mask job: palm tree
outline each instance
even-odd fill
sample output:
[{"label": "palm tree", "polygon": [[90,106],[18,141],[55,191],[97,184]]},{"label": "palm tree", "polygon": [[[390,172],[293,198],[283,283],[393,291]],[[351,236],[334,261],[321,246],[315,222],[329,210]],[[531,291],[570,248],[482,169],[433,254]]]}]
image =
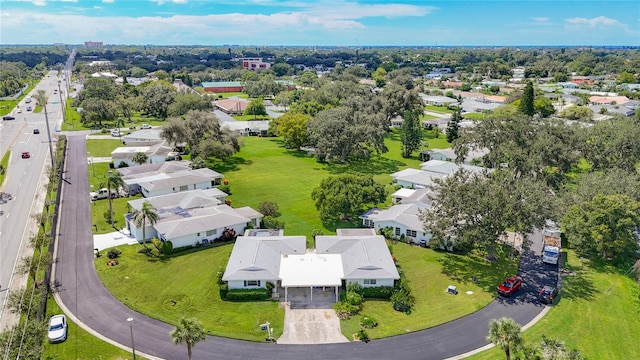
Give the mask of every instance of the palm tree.
[{"label": "palm tree", "polygon": [[145,231],[147,219],[151,225],[155,224],[159,217],[156,208],[148,201],[144,201],[142,205],[141,209],[133,211],[133,221],[136,227],[142,227],[143,244],[146,249],[146,235]]},{"label": "palm tree", "polygon": [[133,157],[132,160],[133,162],[138,164],[141,165],[147,162],[148,158],[147,155],[143,152],[136,152]]},{"label": "palm tree", "polygon": [[115,125],[118,129],[118,133],[120,133],[120,128],[123,127],[124,127],[125,123],[124,119],[119,117],[115,120],[114,121],[114,127]]},{"label": "palm tree", "polygon": [[510,318],[503,317],[503,318],[490,320],[489,329],[489,333],[486,339],[490,342],[501,348],[505,351],[506,359],[511,360],[511,350],[520,347],[523,343],[523,339],[521,333],[521,329],[520,325]]},{"label": "palm tree", "polygon": [[124,184],[121,174],[117,171],[108,171],[107,178],[107,183],[109,207],[109,214],[110,216],[109,221],[112,226],[114,222],[113,217],[112,200],[111,189],[113,188],[119,190]]},{"label": "palm tree", "polygon": [[192,348],[197,342],[206,340],[205,331],[202,325],[194,318],[188,319],[183,317],[180,321],[180,324],[169,334],[175,344],[187,343],[188,359],[191,360],[192,356]]}]

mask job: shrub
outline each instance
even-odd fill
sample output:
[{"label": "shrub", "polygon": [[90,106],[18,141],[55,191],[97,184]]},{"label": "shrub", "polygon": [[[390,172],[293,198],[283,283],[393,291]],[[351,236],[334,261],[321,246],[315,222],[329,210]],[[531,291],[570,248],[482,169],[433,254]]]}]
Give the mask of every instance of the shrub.
[{"label": "shrub", "polygon": [[221,299],[226,300],[228,293],[228,285],[226,284],[221,284],[219,287],[219,294]]},{"label": "shrub", "polygon": [[360,326],[363,328],[371,329],[377,327],[378,323],[376,319],[372,317],[366,316],[368,315],[363,315],[360,322]]},{"label": "shrub", "polygon": [[346,302],[352,305],[361,307],[361,306],[363,302],[363,297],[359,294],[355,292],[348,292],[346,298]]},{"label": "shrub", "polygon": [[277,203],[273,201],[265,201],[260,203],[258,207],[258,211],[266,217],[268,216],[271,217],[278,217],[282,214],[279,213],[279,207]]},{"label": "shrub", "polygon": [[224,192],[229,195],[232,195],[229,185],[221,185],[217,187],[219,188],[218,189]]},{"label": "shrub", "polygon": [[257,301],[255,300],[262,301],[266,300],[270,297],[267,293],[265,288],[260,288],[256,289],[229,289],[226,295],[225,300],[232,301]]},{"label": "shrub", "polygon": [[408,314],[411,314],[412,308],[415,304],[415,299],[407,289],[402,288],[396,290],[391,297],[392,305],[394,310]]},{"label": "shrub", "polygon": [[122,161],[118,164],[118,168],[121,168],[128,167],[128,164],[124,161]]},{"label": "shrub", "polygon": [[222,268],[222,266],[221,265],[216,273],[216,281],[218,285],[222,285],[226,283],[222,280],[222,279],[224,272]]},{"label": "shrub", "polygon": [[264,216],[262,220],[263,227],[267,229],[284,229],[285,225],[285,220],[280,218],[276,218],[271,216]]},{"label": "shrub", "polygon": [[357,336],[360,341],[361,341],[366,343],[370,341],[370,339],[367,332],[366,333],[365,329],[362,328],[358,331]]},{"label": "shrub", "polygon": [[236,238],[236,233],[234,229],[230,229],[226,228],[221,235],[221,236],[214,240],[214,242],[221,242],[234,241]]},{"label": "shrub", "polygon": [[268,296],[269,295],[271,295],[275,286],[272,282],[266,282],[266,287]]},{"label": "shrub", "polygon": [[351,282],[347,283],[347,294],[350,292],[354,292],[359,294],[362,295],[362,287],[359,283],[355,282]]},{"label": "shrub", "polygon": [[360,310],[361,310],[361,306],[353,305],[347,302],[336,302],[333,307],[336,312],[337,316],[341,319],[347,319],[351,317],[352,316],[357,315]]},{"label": "shrub", "polygon": [[378,287],[366,287],[362,289],[360,293],[364,298],[375,299],[390,299],[390,298],[394,291],[394,287],[388,286],[380,286]]},{"label": "shrub", "polygon": [[115,249],[110,249],[107,253],[108,258],[111,259],[115,259],[119,257],[122,253],[120,250],[113,248]]},{"label": "shrub", "polygon": [[162,253],[162,243],[159,239],[154,237],[154,238],[151,239],[150,242],[156,249],[159,252],[157,253]]},{"label": "shrub", "polygon": [[162,243],[162,253],[166,255],[171,254],[173,251],[173,245],[171,241],[166,241]]}]

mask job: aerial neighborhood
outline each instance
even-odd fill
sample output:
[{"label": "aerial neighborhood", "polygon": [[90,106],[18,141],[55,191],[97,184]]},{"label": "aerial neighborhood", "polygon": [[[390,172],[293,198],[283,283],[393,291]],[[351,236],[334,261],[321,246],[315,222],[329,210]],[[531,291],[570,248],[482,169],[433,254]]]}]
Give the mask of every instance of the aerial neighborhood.
[{"label": "aerial neighborhood", "polygon": [[[1,280],[2,312],[0,350],[10,358],[181,358],[186,343],[188,358],[220,358],[228,348],[228,358],[280,358],[280,353],[324,359],[354,352],[356,358],[391,358],[396,347],[399,359],[441,359],[465,354],[471,358],[574,359],[630,359],[640,357],[640,321],[637,316],[640,261],[640,53],[639,48],[543,47],[409,47],[129,46],[90,41],[78,45],[2,46],[2,142],[12,140],[10,151],[2,147],[2,235],[11,224],[5,211],[23,211],[29,256],[17,256],[15,281]],[[24,191],[19,173],[34,199],[33,213],[15,208],[13,192]],[[310,344],[334,344],[319,350]],[[546,356],[553,347],[558,357]]]}]

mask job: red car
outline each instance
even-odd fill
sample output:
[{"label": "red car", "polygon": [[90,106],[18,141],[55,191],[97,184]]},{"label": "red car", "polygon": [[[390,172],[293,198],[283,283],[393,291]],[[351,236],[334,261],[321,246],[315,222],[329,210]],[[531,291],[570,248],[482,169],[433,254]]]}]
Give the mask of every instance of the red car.
[{"label": "red car", "polygon": [[497,288],[498,293],[503,296],[510,297],[514,293],[520,289],[522,284],[522,279],[516,276],[512,276],[508,278],[500,285]]},{"label": "red car", "polygon": [[21,156],[23,159],[30,158],[30,153],[28,152],[22,152]]}]

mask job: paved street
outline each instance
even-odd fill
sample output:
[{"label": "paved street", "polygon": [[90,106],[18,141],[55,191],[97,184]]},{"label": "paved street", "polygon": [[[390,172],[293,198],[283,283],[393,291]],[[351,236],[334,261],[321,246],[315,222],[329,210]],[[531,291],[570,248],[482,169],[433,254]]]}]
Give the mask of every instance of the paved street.
[{"label": "paved street", "polygon": [[[108,338],[126,346],[131,342],[126,318],[134,317],[135,348],[139,351],[166,359],[184,358],[186,354],[186,347],[173,345],[169,336],[171,326],[132,311],[114,298],[100,282],[94,270],[93,261],[94,254],[91,230],[88,180],[85,137],[70,135],[64,191],[56,272],[57,294],[66,307],[83,323]],[[460,319],[429,329],[390,338],[372,341],[366,344],[358,342],[316,345],[290,345],[258,343],[208,336],[205,342],[195,345],[193,359],[312,359],[343,358],[369,360],[374,359],[416,359],[427,360],[448,358],[484,346],[489,320],[505,316],[510,317],[522,324],[526,324],[543,310],[535,299],[535,290],[540,286],[540,282],[553,281],[555,273],[551,268],[544,277],[535,274],[538,268],[543,268],[538,253],[525,252],[522,263],[525,285],[518,295],[511,299],[494,301],[483,309]]]}]

